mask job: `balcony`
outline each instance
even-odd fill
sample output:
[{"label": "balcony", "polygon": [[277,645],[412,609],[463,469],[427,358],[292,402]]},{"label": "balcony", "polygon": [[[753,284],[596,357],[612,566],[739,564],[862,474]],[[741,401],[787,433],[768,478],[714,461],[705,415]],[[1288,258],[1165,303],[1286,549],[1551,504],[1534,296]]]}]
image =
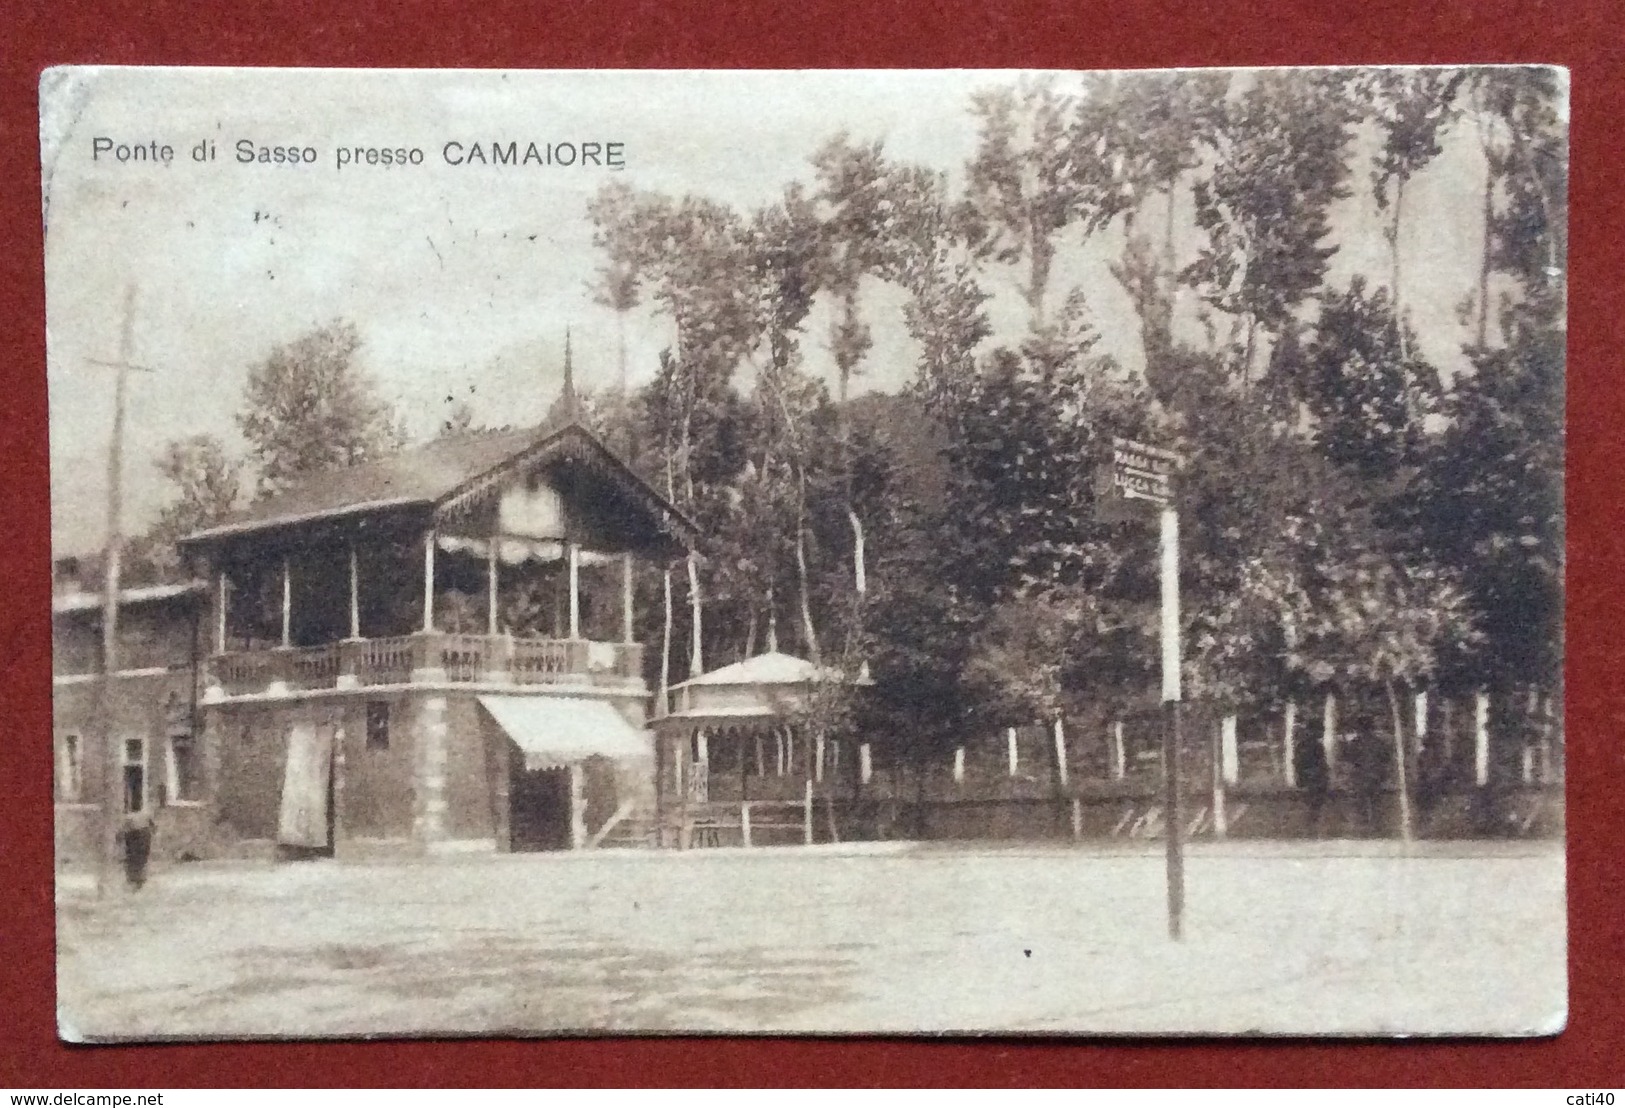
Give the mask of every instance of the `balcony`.
[{"label": "balcony", "polygon": [[643,692],[642,645],[633,643],[521,638],[436,631],[383,638],[346,640],[319,646],[272,649],[215,654],[208,662],[209,685],[228,697],[345,688],[432,683],[589,686]]}]

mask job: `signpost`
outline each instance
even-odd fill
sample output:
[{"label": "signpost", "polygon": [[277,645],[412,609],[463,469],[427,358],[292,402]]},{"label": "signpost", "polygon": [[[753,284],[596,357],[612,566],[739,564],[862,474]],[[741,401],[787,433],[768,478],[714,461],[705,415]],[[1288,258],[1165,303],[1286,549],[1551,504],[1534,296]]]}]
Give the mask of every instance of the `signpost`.
[{"label": "signpost", "polygon": [[1161,626],[1161,697],[1163,708],[1163,750],[1168,927],[1171,939],[1181,940],[1184,888],[1180,769],[1180,745],[1181,660],[1179,578],[1179,524],[1174,485],[1175,475],[1184,465],[1181,455],[1129,439],[1114,439],[1111,465],[1103,469],[1097,497],[1101,518],[1111,521],[1143,520],[1154,509],[1159,519]]}]

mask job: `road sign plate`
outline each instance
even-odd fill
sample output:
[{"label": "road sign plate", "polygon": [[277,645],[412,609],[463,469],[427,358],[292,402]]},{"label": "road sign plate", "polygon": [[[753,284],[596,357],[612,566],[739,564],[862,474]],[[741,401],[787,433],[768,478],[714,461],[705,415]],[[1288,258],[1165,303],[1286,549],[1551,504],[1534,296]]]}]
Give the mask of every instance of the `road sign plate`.
[{"label": "road sign plate", "polygon": [[1144,522],[1153,517],[1155,513],[1156,503],[1147,499],[1127,497],[1116,484],[1116,475],[1114,467],[1108,464],[1098,468],[1095,475],[1095,505],[1097,518],[1106,523]]},{"label": "road sign plate", "polygon": [[1103,489],[1107,499],[1119,501],[1145,501],[1160,506],[1169,505],[1173,499],[1173,476],[1183,465],[1183,458],[1177,453],[1129,439],[1114,438],[1109,485]]}]

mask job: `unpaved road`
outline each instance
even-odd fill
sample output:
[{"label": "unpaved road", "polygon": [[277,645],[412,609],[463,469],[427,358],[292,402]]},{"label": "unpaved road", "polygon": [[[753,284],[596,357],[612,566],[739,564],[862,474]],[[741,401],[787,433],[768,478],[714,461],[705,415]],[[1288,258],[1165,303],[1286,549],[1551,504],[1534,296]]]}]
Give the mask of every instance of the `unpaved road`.
[{"label": "unpaved road", "polygon": [[1181,1032],[1464,1033],[1551,1032],[1561,1026],[1566,996],[1563,867],[1560,845],[1200,844],[1189,856],[1187,938],[1177,945],[1166,939],[1162,859],[1155,844],[1124,849],[879,844],[847,847],[455,857],[406,862],[246,864],[179,867],[158,875],[141,893],[99,899],[68,881],[59,893],[59,1008],[64,1035],[86,1039],[538,1034],[571,1031],[1176,1033]]}]

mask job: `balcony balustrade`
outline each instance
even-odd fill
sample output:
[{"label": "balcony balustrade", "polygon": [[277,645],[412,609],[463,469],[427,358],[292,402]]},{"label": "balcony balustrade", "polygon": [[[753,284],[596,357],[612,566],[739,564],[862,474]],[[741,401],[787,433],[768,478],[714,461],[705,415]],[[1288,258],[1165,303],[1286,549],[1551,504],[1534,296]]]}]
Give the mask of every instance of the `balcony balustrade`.
[{"label": "balcony balustrade", "polygon": [[347,640],[311,647],[265,649],[218,654],[209,659],[209,683],[228,696],[432,682],[532,685],[582,685],[643,691],[642,645],[630,643],[540,639],[434,632],[370,639]]}]

